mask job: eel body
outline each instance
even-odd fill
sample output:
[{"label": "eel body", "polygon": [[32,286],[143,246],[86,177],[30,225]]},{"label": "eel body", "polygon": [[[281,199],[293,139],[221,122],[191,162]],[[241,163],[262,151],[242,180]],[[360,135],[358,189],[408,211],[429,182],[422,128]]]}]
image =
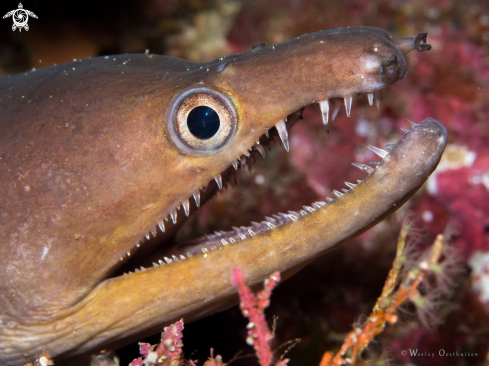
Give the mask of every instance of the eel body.
[{"label": "eel body", "polygon": [[[399,207],[415,193],[436,167],[446,142],[446,129],[430,118],[415,126],[389,151],[377,150],[383,161],[375,168],[361,164],[357,165],[369,175],[359,184],[351,184],[348,193],[335,192],[335,199],[306,206],[300,212],[277,215],[253,226],[193,241],[173,248],[172,238],[183,221],[223,186],[230,183],[252,153],[259,153],[274,140],[288,149],[288,131],[300,117],[301,108],[315,103],[326,125],[343,105],[349,116],[353,94],[367,92],[371,103],[374,92],[406,77],[405,52],[429,50],[424,33],[413,39],[394,39],[378,28],[360,27],[317,32],[271,47],[257,47],[244,54],[229,56],[207,63],[196,63],[159,55],[120,55],[88,59],[1,78],[0,88],[0,365],[29,362],[47,348],[57,361],[104,348],[111,348],[160,331],[162,326],[181,317],[190,321],[235,304],[238,298],[229,280],[232,268],[239,264],[250,284],[261,282],[268,274],[278,270],[288,276],[322,254],[367,230]],[[133,273],[134,268],[147,263],[152,267]],[[210,112],[218,121],[205,119]]]}]

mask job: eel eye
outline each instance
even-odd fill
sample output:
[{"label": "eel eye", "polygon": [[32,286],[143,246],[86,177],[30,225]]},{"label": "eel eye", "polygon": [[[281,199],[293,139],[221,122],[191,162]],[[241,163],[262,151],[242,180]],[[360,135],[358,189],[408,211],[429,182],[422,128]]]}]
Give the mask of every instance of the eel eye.
[{"label": "eel eye", "polygon": [[215,151],[225,145],[233,134],[236,128],[236,107],[230,96],[220,91],[206,87],[199,87],[185,91],[174,99],[169,118],[171,136],[174,142],[181,148],[187,152],[194,153],[202,153]]}]

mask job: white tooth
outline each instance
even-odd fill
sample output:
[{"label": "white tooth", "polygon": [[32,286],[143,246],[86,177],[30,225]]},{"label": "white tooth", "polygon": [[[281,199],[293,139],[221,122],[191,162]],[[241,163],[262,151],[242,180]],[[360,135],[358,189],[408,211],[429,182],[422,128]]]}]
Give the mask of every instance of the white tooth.
[{"label": "white tooth", "polygon": [[228,245],[229,244],[225,239],[221,239],[221,243],[224,245]]},{"label": "white tooth", "polygon": [[249,232],[250,236],[256,235],[255,232],[254,232],[250,229],[248,229],[248,234]]},{"label": "white tooth", "polygon": [[264,157],[265,159],[265,150],[261,144],[257,144],[253,146],[255,147],[254,148],[259,152],[263,159]]},{"label": "white tooth", "polygon": [[275,125],[276,128],[280,138],[287,152],[289,152],[289,145],[287,129],[284,119],[283,119],[278,122]]},{"label": "white tooth", "polygon": [[349,96],[344,98],[344,102],[346,111],[347,117],[350,117],[351,112],[352,100],[352,96]]},{"label": "white tooth", "polygon": [[189,217],[189,201],[188,199],[182,202],[182,206],[184,210],[185,215],[188,217]]},{"label": "white tooth", "polygon": [[313,207],[307,206],[303,206],[304,209],[310,212],[314,212],[316,210],[312,208]]},{"label": "white tooth", "polygon": [[241,239],[243,240],[247,237],[246,236],[240,233],[238,234]]},{"label": "white tooth", "polygon": [[385,147],[390,151],[394,148],[395,144],[386,144]]},{"label": "white tooth", "polygon": [[379,111],[380,107],[380,93],[377,91],[375,91],[374,94],[375,99],[377,108]]},{"label": "white tooth", "polygon": [[164,256],[164,260],[168,263],[174,262],[172,260],[172,259],[165,257]]},{"label": "white tooth", "polygon": [[266,222],[267,226],[271,229],[275,227],[272,223],[268,222]]},{"label": "white tooth", "polygon": [[371,92],[367,94],[368,96],[368,101],[370,106],[372,106],[374,101],[374,97],[373,92]]},{"label": "white tooth", "polygon": [[368,145],[367,144],[367,148],[374,152],[375,153],[382,158],[384,158],[390,153],[387,151],[374,146]]},{"label": "white tooth", "polygon": [[229,239],[230,243],[236,243],[236,241],[232,238]]},{"label": "white tooth", "polygon": [[339,197],[343,196],[343,193],[340,192],[336,190],[333,190],[333,194],[337,197],[339,198]]},{"label": "white tooth", "polygon": [[334,201],[335,200],[329,197],[325,197],[327,203],[330,203]]},{"label": "white tooth", "polygon": [[265,136],[268,138],[269,137],[268,128],[264,128],[265,132]]},{"label": "white tooth", "polygon": [[232,163],[233,166],[236,171],[238,168],[238,162],[236,161]]},{"label": "white tooth", "polygon": [[150,236],[151,235],[147,234],[145,236],[147,240],[150,240]]},{"label": "white tooth", "polygon": [[200,206],[200,193],[198,190],[197,192],[193,194],[194,199],[196,204],[196,207],[199,208]]},{"label": "white tooth", "polygon": [[187,252],[186,254],[188,259],[189,258],[193,255],[191,253]]},{"label": "white tooth", "polygon": [[352,163],[352,165],[369,174],[371,174],[374,170],[375,169],[369,166],[369,165],[358,163]]},{"label": "white tooth", "polygon": [[318,106],[317,110],[322,120],[323,125],[327,125],[329,121],[329,100],[325,100],[315,104],[315,106]]},{"label": "white tooth", "polygon": [[345,186],[346,184],[349,188],[353,188],[357,185],[349,182],[345,182]]},{"label": "white tooth", "polygon": [[140,266],[141,271],[145,270],[146,268],[142,266]]},{"label": "white tooth", "polygon": [[172,255],[173,262],[174,261],[178,261],[178,257],[177,257],[174,255]]},{"label": "white tooth", "polygon": [[340,98],[333,98],[332,100],[333,104],[332,119],[334,121],[338,114],[340,110],[341,105],[340,100]]},{"label": "white tooth", "polygon": [[416,123],[406,118],[407,122],[408,121],[412,128],[416,127],[418,125]]},{"label": "white tooth", "polygon": [[181,255],[179,256],[181,260],[187,259],[184,257],[186,256]]},{"label": "white tooth", "polygon": [[156,227],[155,227],[150,230],[150,231],[153,237],[156,237],[157,231],[156,232]]},{"label": "white tooth", "polygon": [[158,224],[158,225],[160,229],[163,233],[165,232],[165,228],[163,220],[162,222],[161,220]]},{"label": "white tooth", "polygon": [[348,193],[348,190],[347,189],[343,189],[341,190],[345,193]]},{"label": "white tooth", "polygon": [[165,264],[164,263],[162,260],[158,260],[158,263],[161,265]]},{"label": "white tooth", "polygon": [[401,127],[401,130],[406,134],[407,134],[411,131],[404,128]]},{"label": "white tooth", "polygon": [[173,224],[176,224],[177,222],[177,215],[176,208],[175,210],[170,213],[170,214]]},{"label": "white tooth", "polygon": [[216,182],[219,189],[220,191],[222,188],[222,179],[221,175],[217,175],[219,176],[214,177],[214,179]]},{"label": "white tooth", "polygon": [[159,265],[157,263],[153,262],[152,265],[153,263],[153,267],[157,267]]}]

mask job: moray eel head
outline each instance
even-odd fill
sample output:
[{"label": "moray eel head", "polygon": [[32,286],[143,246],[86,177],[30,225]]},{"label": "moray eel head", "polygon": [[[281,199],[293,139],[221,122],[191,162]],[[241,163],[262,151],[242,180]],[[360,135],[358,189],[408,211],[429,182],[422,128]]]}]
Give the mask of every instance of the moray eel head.
[{"label": "moray eel head", "polygon": [[389,151],[371,148],[383,158],[377,167],[357,164],[369,176],[324,202],[316,202],[296,212],[274,215],[259,223],[175,245],[172,238],[186,219],[225,185],[235,182],[239,173],[254,156],[261,155],[275,143],[289,149],[288,132],[300,118],[304,106],[315,105],[326,127],[342,108],[350,115],[353,94],[366,92],[371,105],[376,91],[406,77],[405,53],[413,49],[427,51],[426,33],[412,39],[392,39],[380,28],[362,27],[316,32],[269,48],[261,45],[244,54],[223,57],[208,63],[196,63],[163,56],[149,55],[117,55],[84,60],[0,79],[0,221],[0,364],[31,362],[44,348],[60,360],[103,348],[112,348],[159,331],[163,325],[182,317],[189,321],[233,305],[238,300],[229,279],[233,265],[240,265],[251,285],[278,269],[287,277],[320,255],[361,233],[401,206],[423,183],[436,166],[446,143],[446,131],[440,123],[429,119],[416,126]]}]

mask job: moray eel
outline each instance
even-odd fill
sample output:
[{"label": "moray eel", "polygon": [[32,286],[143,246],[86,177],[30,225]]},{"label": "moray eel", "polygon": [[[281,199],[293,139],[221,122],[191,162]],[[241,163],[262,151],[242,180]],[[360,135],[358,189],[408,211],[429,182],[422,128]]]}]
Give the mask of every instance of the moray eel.
[{"label": "moray eel", "polygon": [[241,266],[249,284],[256,284],[278,269],[286,278],[316,258],[370,228],[398,208],[417,191],[437,165],[446,142],[446,131],[440,123],[429,118],[414,127],[389,151],[371,147],[382,158],[378,166],[356,165],[368,174],[359,184],[349,183],[347,193],[335,191],[335,198],[305,206],[302,211],[276,215],[263,222],[198,239],[173,247],[172,237],[188,216],[226,184],[231,184],[252,154],[262,154],[274,141],[289,149],[288,132],[306,105],[316,105],[326,125],[343,104],[349,116],[354,93],[367,93],[371,105],[376,91],[406,77],[405,52],[428,50],[425,33],[415,38],[394,39],[378,28],[362,27],[321,31],[270,47],[262,45],[240,55],[224,57],[208,63],[197,63],[164,56],[144,54],[93,58],[2,78],[0,82],[0,346],[0,365],[30,362],[46,348],[57,361],[135,341],[182,317],[188,322],[237,303],[236,290],[229,284],[232,267]]}]

